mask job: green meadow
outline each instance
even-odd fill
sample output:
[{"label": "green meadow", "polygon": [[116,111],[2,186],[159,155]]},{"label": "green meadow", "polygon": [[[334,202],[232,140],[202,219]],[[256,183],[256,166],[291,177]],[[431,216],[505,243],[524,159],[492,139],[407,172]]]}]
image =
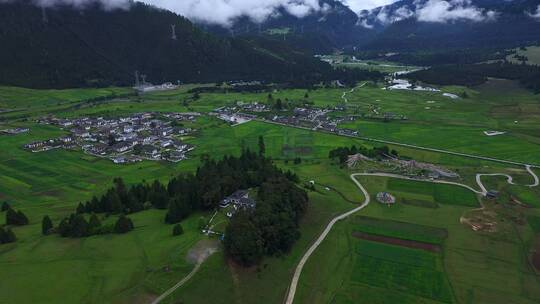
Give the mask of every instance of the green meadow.
[{"label": "green meadow", "polygon": [[[116,116],[145,111],[168,112],[196,111],[206,114],[217,107],[237,102],[267,102],[269,93],[203,93],[196,101],[188,90],[201,85],[190,85],[171,91],[132,96],[129,89],[117,89],[44,91],[1,87],[0,95],[0,124],[0,129],[11,127],[30,127],[30,132],[14,136],[0,136],[0,199],[25,212],[30,220],[30,225],[14,228],[18,242],[0,246],[0,302],[13,303],[78,303],[147,303],[184,277],[194,267],[184,257],[198,241],[208,238],[198,231],[198,219],[210,214],[196,214],[182,222],[185,234],[172,237],[172,226],[164,224],[164,211],[150,210],[131,215],[136,230],[124,235],[95,236],[83,239],[65,239],[55,235],[41,237],[41,218],[48,214],[55,224],[75,210],[78,203],[105,192],[115,177],[121,177],[129,184],[157,179],[166,181],[176,174],[195,171],[202,157],[219,158],[229,154],[239,154],[242,148],[257,149],[258,136],[264,136],[267,154],[278,166],[298,173],[302,183],[315,181],[315,191],[309,191],[310,206],[301,224],[301,236],[289,254],[265,259],[259,267],[243,269],[228,262],[221,251],[211,256],[189,282],[166,299],[164,303],[278,303],[283,301],[294,269],[303,254],[333,217],[360,204],[365,199],[349,176],[357,171],[343,168],[328,159],[328,152],[336,147],[374,144],[355,139],[257,122],[232,127],[212,117],[203,116],[190,126],[198,130],[196,135],[184,139],[196,146],[189,159],[176,164],[146,161],[128,165],[120,165],[76,151],[54,150],[33,154],[22,148],[25,143],[61,136],[65,133],[56,127],[36,124],[35,119],[50,113],[59,117]],[[477,302],[506,303],[534,303],[540,301],[539,282],[525,260],[538,222],[539,190],[521,186],[511,186],[496,178],[485,178],[489,187],[507,192],[533,207],[526,211],[531,224],[517,225],[516,229],[493,235],[477,233],[458,222],[463,213],[480,206],[475,194],[461,187],[391,179],[361,177],[361,181],[373,196],[380,191],[388,191],[396,195],[399,204],[390,208],[378,205],[375,201],[358,216],[338,224],[308,262],[300,282],[296,303],[462,303]],[[406,114],[409,120],[401,122],[386,122],[363,119],[350,125],[363,135],[494,157],[540,163],[539,98],[508,82],[467,89],[469,98],[453,101],[432,93],[385,91],[379,86],[370,84],[350,94],[348,114],[372,110],[375,106],[384,111]],[[520,185],[531,183],[531,177],[523,168],[401,147],[391,147],[404,156],[445,166],[459,172],[462,182],[476,188],[475,173],[510,173]],[[272,97],[300,101],[308,94],[308,100],[318,106],[334,106],[342,103],[343,88],[312,90],[281,90],[272,93]],[[436,253],[359,239],[351,235],[356,231],[441,245],[442,250]],[[483,135],[482,130],[509,130],[506,135],[490,138]],[[453,87],[444,89],[459,94],[466,89]],[[226,225],[225,217],[219,216],[220,228]],[[505,85],[508,89],[499,91],[499,85]],[[295,164],[294,158],[302,158],[301,163]],[[6,218],[0,213],[0,225]]]}]

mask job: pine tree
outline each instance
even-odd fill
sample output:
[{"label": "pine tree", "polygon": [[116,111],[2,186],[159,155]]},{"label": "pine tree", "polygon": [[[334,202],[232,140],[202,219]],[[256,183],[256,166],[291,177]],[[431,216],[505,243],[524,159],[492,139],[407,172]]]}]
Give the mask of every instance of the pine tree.
[{"label": "pine tree", "polygon": [[7,237],[6,232],[3,227],[0,226],[0,244],[4,244]]},{"label": "pine tree", "polygon": [[5,230],[4,229],[3,227],[0,227],[0,244],[4,244],[11,243],[16,241],[16,237],[13,231],[10,229],[9,228]]},{"label": "pine tree", "polygon": [[70,236],[71,232],[71,226],[68,218],[64,218],[60,223],[58,226],[58,232],[62,237],[66,237]]},{"label": "pine tree", "polygon": [[263,136],[259,136],[258,142],[259,150],[259,156],[263,156],[265,153],[265,145]]},{"label": "pine tree", "polygon": [[177,236],[180,235],[184,233],[183,228],[181,225],[182,224],[176,224],[173,228],[173,236]]},{"label": "pine tree", "polygon": [[70,236],[73,237],[85,237],[89,235],[89,225],[83,215],[77,214],[73,214],[70,219],[71,223],[71,231]]},{"label": "pine tree", "polygon": [[48,235],[53,227],[53,224],[51,220],[48,215],[46,215],[43,217],[42,224],[42,234],[44,235]]},{"label": "pine tree", "polygon": [[28,218],[26,216],[21,210],[17,211],[17,215],[19,224],[17,225],[27,225],[29,222]]},{"label": "pine tree", "polygon": [[115,225],[114,230],[115,233],[122,233],[120,234],[126,233],[134,229],[133,223],[132,223],[131,219],[122,214],[118,219]]},{"label": "pine tree", "polygon": [[6,224],[9,225],[15,225],[19,226],[28,224],[28,219],[21,210],[17,211],[16,211],[11,208],[9,208],[6,213]]},{"label": "pine tree", "polygon": [[88,228],[90,236],[91,235],[97,234],[99,231],[100,226],[101,228],[101,222],[96,214],[92,214],[90,218]]},{"label": "pine tree", "polygon": [[84,205],[81,203],[80,202],[76,210],[77,215],[78,214],[82,214],[85,213],[86,209]]},{"label": "pine tree", "polygon": [[7,238],[6,239],[6,243],[11,243],[16,241],[16,237],[13,231],[9,228],[6,231]]}]

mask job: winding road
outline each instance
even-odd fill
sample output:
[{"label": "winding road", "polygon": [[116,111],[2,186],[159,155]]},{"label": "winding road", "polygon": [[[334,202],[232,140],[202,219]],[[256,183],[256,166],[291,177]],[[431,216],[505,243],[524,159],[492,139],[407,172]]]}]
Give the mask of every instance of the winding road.
[{"label": "winding road", "polygon": [[297,266],[295,270],[291,284],[289,288],[286,304],[291,304],[293,303],[296,290],[301,273],[305,264],[309,258],[324,240],[334,225],[336,223],[363,209],[368,205],[370,201],[370,197],[368,191],[353,177],[363,175],[370,175],[366,173],[359,173],[355,174],[351,174],[351,178],[363,193],[365,198],[363,204],[356,208],[338,216],[331,220],[322,233],[312,246],[308,250],[304,255]]},{"label": "winding road", "polygon": [[161,295],[152,302],[152,304],[157,304],[164,300],[167,297],[174,292],[174,291],[182,286],[194,276],[202,265],[202,261],[196,264],[196,265],[190,273],[175,285]]},{"label": "winding road", "polygon": [[342,98],[345,103],[348,103],[348,99],[345,97],[349,94],[353,93],[355,90],[364,86],[368,83],[365,82],[360,85],[351,89],[350,91],[347,91],[343,93],[341,98]]},{"label": "winding road", "polygon": [[[395,174],[383,173],[356,173],[349,176],[352,180],[362,192],[365,198],[364,202],[358,207],[332,219],[321,234],[313,244],[307,251],[301,259],[296,268],[289,288],[285,304],[293,304],[296,291],[301,274],[304,266],[310,257],[325,239],[333,227],[337,222],[346,218],[364,209],[370,202],[370,195],[360,182],[356,178],[356,176],[370,176],[396,178],[410,180],[429,182],[443,184],[448,184],[463,187],[479,195],[485,196],[488,192],[480,179],[484,176],[502,176],[506,177],[509,184],[515,185],[512,177],[506,174],[499,173],[491,174],[476,174],[476,181],[481,190],[477,190],[467,185],[455,182],[433,180],[429,180],[412,178]],[[534,180],[533,184],[527,185],[529,187],[535,187],[539,185],[539,179],[529,164],[524,167],[530,173]]]}]

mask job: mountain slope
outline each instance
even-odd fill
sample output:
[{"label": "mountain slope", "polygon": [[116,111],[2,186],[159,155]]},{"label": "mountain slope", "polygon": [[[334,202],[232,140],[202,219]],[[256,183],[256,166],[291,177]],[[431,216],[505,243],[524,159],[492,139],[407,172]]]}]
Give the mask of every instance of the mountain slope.
[{"label": "mountain slope", "polygon": [[291,45],[316,52],[321,53],[327,53],[333,50],[357,44],[359,40],[364,39],[372,34],[372,31],[357,25],[358,17],[351,9],[339,1],[333,0],[319,0],[319,4],[322,9],[318,11],[301,18],[293,15],[283,8],[279,8],[270,18],[259,24],[254,22],[246,17],[237,18],[230,28],[226,28],[218,25],[201,25],[212,32],[227,36],[262,36],[271,39],[285,41]]},{"label": "mountain slope", "polygon": [[[0,3],[0,83],[4,84],[37,87],[73,87],[101,85],[128,85],[132,83],[135,70],[148,75],[148,80],[157,83],[168,81],[199,82],[239,79],[256,79],[278,81],[327,73],[331,70],[329,66],[290,48],[273,44],[263,48],[256,39],[239,39],[219,38],[201,31],[188,20],[173,13],[137,3],[128,10],[105,11],[96,5],[77,10],[67,6],[53,8],[44,11],[26,1]],[[171,24],[176,26],[176,41],[171,38]]]},{"label": "mountain slope", "polygon": [[480,14],[480,20],[462,19],[458,18],[441,22],[429,22],[418,19],[418,9],[426,5],[427,0],[403,0],[390,5],[363,12],[360,21],[370,25],[377,34],[374,39],[362,44],[363,48],[372,50],[413,51],[420,49],[429,49],[434,50],[452,48],[471,48],[480,47],[501,48],[538,43],[540,39],[540,22],[526,15],[526,12],[534,11],[539,4],[540,0],[477,0],[471,1],[469,7],[475,7]]}]

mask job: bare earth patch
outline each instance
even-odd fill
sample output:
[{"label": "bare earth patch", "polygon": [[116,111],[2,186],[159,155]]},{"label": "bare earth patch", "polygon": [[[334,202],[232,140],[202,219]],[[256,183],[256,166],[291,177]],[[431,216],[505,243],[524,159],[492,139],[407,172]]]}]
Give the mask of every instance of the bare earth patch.
[{"label": "bare earth patch", "polygon": [[353,232],[352,235],[357,238],[372,241],[394,245],[415,249],[419,249],[432,252],[440,252],[441,248],[437,245],[423,242],[408,240],[377,235],[360,232]]},{"label": "bare earth patch", "polygon": [[209,256],[218,251],[220,244],[219,240],[205,239],[200,241],[192,248],[188,252],[186,258],[187,261],[193,264],[199,264],[205,261]]}]

